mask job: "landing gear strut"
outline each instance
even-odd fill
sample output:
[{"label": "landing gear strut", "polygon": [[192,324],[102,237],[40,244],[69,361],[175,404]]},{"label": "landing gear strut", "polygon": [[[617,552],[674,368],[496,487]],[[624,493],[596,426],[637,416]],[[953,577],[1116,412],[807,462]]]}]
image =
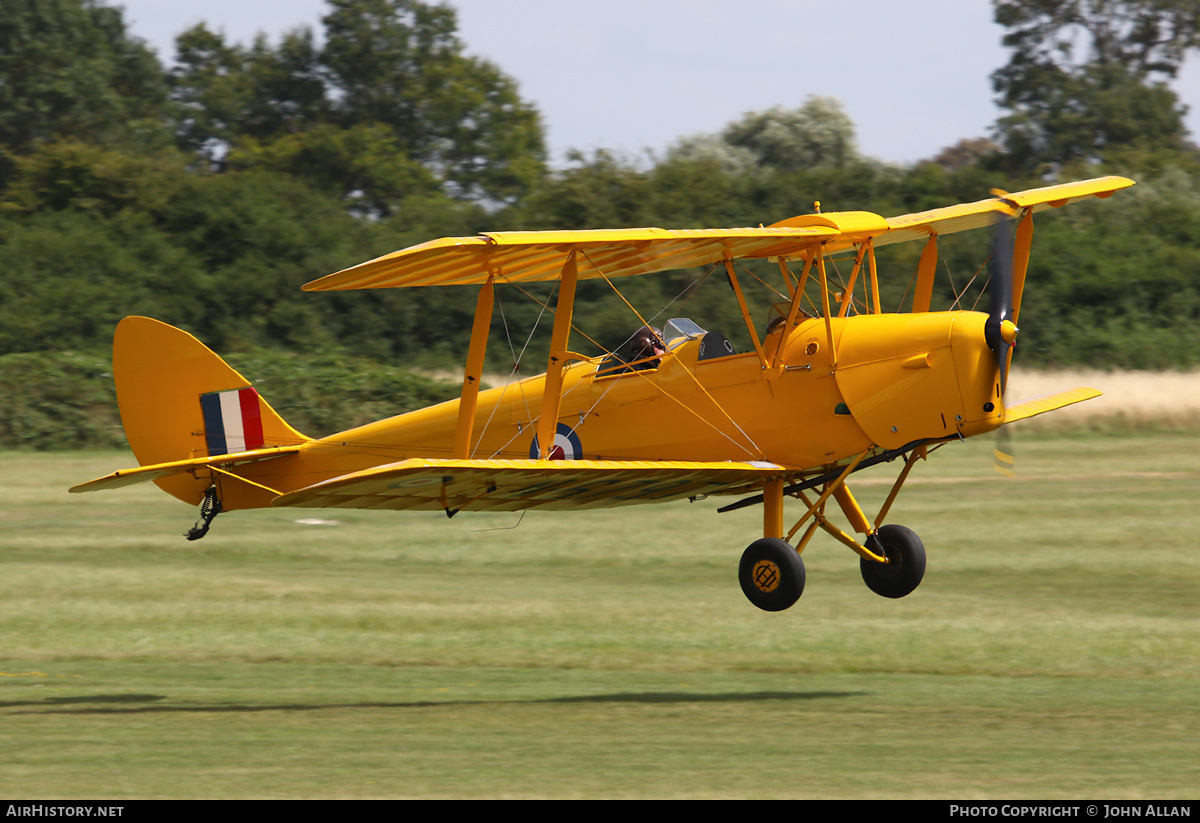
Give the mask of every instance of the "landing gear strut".
[{"label": "landing gear strut", "polygon": [[[815,501],[809,498],[803,485],[787,487],[779,479],[764,484],[761,500],[764,506],[764,538],[751,544],[743,554],[739,569],[739,579],[744,593],[755,606],[768,611],[781,611],[793,605],[802,594],[805,582],[805,571],[800,555],[817,529],[822,529],[860,555],[860,571],[866,585],[875,593],[888,598],[904,597],[916,589],[923,579],[926,566],[925,548],[914,531],[899,525],[880,525],[917,460],[927,457],[929,449],[923,443],[904,456],[905,464],[878,514],[872,522],[863,511],[844,482],[867,456],[868,451],[858,455],[835,477],[825,476],[808,485],[822,484],[822,489]],[[788,532],[783,530],[783,503],[785,496],[794,496],[807,505],[807,511]],[[848,520],[852,531],[864,536],[861,542],[825,518],[826,505],[832,498]],[[789,541],[807,525],[794,547]]]}]

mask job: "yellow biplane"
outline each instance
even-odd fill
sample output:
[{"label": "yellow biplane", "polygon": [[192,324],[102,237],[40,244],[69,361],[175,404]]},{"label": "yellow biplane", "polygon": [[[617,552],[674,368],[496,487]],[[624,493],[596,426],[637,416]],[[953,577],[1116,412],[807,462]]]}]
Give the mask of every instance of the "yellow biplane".
[{"label": "yellow biplane", "polygon": [[[1004,393],[1031,242],[1033,213],[1089,198],[1107,198],[1133,181],[1110,177],[1047,187],[890,219],[866,212],[818,213],[794,217],[767,227],[706,230],[639,229],[497,233],[436,240],[378,258],[308,283],[305,291],[474,285],[479,291],[460,399],[314,440],[291,428],[243,377],[188,333],[143,316],[121,320],[114,339],[114,375],[124,428],[139,466],[73,487],[75,493],[147,481],[202,509],[190,539],[203,535],[218,512],[270,506],[462,511],[573,510],[728,495],[743,497],[719,510],[762,505],[764,534],[744,551],[738,573],[743,590],[753,604],[770,612],[789,608],[802,594],[805,578],[801,553],[819,527],[860,555],[861,576],[872,591],[894,599],[913,592],[925,573],[925,549],[914,531],[883,522],[915,463],[943,444],[1099,395],[1094,389],[1079,388],[1006,407]],[[655,328],[638,317],[649,339],[639,352],[584,356],[570,351],[577,282],[592,278],[614,279],[703,266],[725,269],[753,346],[738,354],[725,336],[679,316]],[[553,326],[546,373],[484,391],[479,387],[497,285],[533,282],[556,281]],[[994,230],[989,311],[930,311],[940,235],[978,228]],[[875,248],[923,240],[910,312],[881,311]],[[772,260],[787,294],[768,330],[759,335],[738,280],[738,260]],[[865,515],[846,482],[857,471],[900,458],[904,464],[875,518]],[[825,265],[837,253],[854,260],[848,283],[838,291]],[[797,499],[803,515],[787,529],[783,504]],[[849,534],[826,517],[831,500],[849,521]],[[853,299],[856,282],[863,284],[865,300]]]}]

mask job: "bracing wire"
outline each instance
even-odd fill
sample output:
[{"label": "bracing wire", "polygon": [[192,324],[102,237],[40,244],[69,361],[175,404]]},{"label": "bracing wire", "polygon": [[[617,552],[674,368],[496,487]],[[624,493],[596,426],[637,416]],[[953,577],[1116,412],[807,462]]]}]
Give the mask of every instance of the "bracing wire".
[{"label": "bracing wire", "polygon": [[[682,401],[663,390],[660,385],[659,389],[663,394],[734,445],[752,455],[761,456],[763,452],[754,441],[717,401],[709,396],[713,403],[730,422],[746,439],[750,446],[740,443],[726,432]],[[699,286],[711,273],[715,268],[715,264],[707,273],[685,289],[651,318],[652,320],[660,316],[684,295],[690,300]],[[585,251],[584,257],[626,304],[644,325],[650,325],[637,310],[633,308],[611,281],[595,263],[588,258]],[[572,323],[572,331],[578,333],[607,356],[617,356],[613,352]],[[595,409],[599,402],[615,385],[615,380],[596,401],[580,416],[581,420],[573,429],[582,424],[582,420]],[[515,287],[528,297],[542,305],[544,309],[553,312],[549,307],[548,302],[543,302],[513,282]],[[647,376],[635,371],[630,376],[637,376],[644,380],[650,380]],[[707,394],[707,390],[697,381],[697,385]],[[694,373],[687,372],[692,379],[696,380]],[[507,442],[511,443],[519,433]],[[624,342],[629,342],[632,336]],[[569,396],[569,392],[563,396]]]},{"label": "bracing wire", "polygon": [[[987,265],[991,255],[974,273],[961,292],[958,292],[951,278],[951,287],[955,292],[956,296],[949,310],[955,310],[972,285],[978,277],[981,272]],[[976,305],[982,294],[982,292],[976,299]],[[947,273],[949,276],[949,270],[947,265]]]}]

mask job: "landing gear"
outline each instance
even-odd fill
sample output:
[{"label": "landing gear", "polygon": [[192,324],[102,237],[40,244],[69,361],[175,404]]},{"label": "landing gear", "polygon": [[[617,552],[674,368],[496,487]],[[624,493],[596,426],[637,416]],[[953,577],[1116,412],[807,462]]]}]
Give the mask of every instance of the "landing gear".
[{"label": "landing gear", "polygon": [[887,557],[889,562],[885,564],[862,558],[859,563],[864,583],[875,593],[888,598],[901,598],[915,590],[922,580],[926,567],[926,556],[923,544],[915,532],[903,526],[887,525],[879,529],[874,540],[868,540],[868,547]]},{"label": "landing gear", "polygon": [[762,538],[751,544],[743,553],[739,568],[739,579],[743,591],[752,604],[765,611],[782,611],[793,605],[802,594],[805,583],[805,570],[800,556],[790,544],[780,538]]},{"label": "landing gear", "polygon": [[[739,579],[744,593],[755,606],[767,611],[782,611],[793,605],[801,596],[805,583],[805,571],[800,556],[816,531],[820,528],[861,556],[860,571],[866,585],[875,593],[888,598],[901,598],[913,592],[922,581],[926,566],[925,548],[913,530],[897,525],[875,526],[884,520],[896,496],[916,462],[927,457],[929,440],[905,450],[883,454],[889,459],[906,451],[905,463],[877,516],[872,521],[864,512],[844,482],[858,467],[872,450],[865,451],[854,458],[834,477],[833,472],[787,487],[782,479],[764,482],[760,501],[764,507],[763,526],[765,537],[752,543],[743,553],[739,570]],[[783,504],[786,496],[798,498],[808,509],[789,531],[784,529]],[[842,530],[825,517],[826,503],[834,500],[849,522],[851,533]],[[822,490],[814,502],[805,492],[820,485]],[[807,525],[794,547],[788,542]],[[932,444],[935,449],[949,440]]]}]

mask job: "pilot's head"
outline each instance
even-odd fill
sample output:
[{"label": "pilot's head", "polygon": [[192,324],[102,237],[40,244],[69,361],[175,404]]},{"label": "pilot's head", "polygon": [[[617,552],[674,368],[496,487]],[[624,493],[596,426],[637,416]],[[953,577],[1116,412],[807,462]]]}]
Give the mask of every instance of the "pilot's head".
[{"label": "pilot's head", "polygon": [[630,350],[634,358],[648,357],[665,353],[665,348],[657,331],[649,326],[644,326],[635,333],[631,340]]}]

